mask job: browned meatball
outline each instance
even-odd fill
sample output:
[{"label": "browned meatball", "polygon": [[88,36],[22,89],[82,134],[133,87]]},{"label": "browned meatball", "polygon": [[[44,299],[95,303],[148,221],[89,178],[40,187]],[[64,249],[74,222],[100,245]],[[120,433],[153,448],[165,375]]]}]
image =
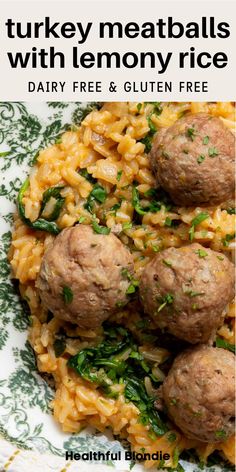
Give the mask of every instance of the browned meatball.
[{"label": "browned meatball", "polygon": [[146,266],[141,277],[140,290],[140,297],[146,312],[151,316],[158,327],[165,328],[170,333],[193,344],[201,342],[207,342],[215,333],[218,327],[223,324],[225,307],[232,299],[234,295],[234,267],[227,257],[219,253],[203,247],[199,244],[195,243],[188,246],[177,248],[169,248],[156,255]]},{"label": "browned meatball", "polygon": [[90,226],[78,225],[64,230],[56,238],[53,244],[46,252],[43,258],[39,275],[36,284],[39,290],[41,299],[45,307],[52,311],[54,315],[62,319],[76,324],[83,328],[96,328],[121,306],[125,305],[129,301],[126,292],[129,285],[133,268],[132,255],[116,236],[96,234]]},{"label": "browned meatball", "polygon": [[199,346],[195,348],[187,350],[179,355],[175,360],[171,369],[162,386],[162,396],[167,409],[168,414],[173,421],[184,433],[187,437],[205,442],[219,442],[223,441],[233,434],[235,424],[234,420],[235,392],[234,386],[235,372],[235,361],[234,354],[223,349],[216,348],[205,346]]},{"label": "browned meatball", "polygon": [[223,202],[233,197],[234,193],[235,183],[234,163],[235,159],[235,140],[233,135],[230,130],[226,128],[222,121],[219,118],[203,113],[189,115],[178,120],[169,129],[158,132],[155,138],[150,155],[151,164],[154,172],[156,174],[158,183],[168,192],[175,203],[186,206],[196,204],[215,204]]}]

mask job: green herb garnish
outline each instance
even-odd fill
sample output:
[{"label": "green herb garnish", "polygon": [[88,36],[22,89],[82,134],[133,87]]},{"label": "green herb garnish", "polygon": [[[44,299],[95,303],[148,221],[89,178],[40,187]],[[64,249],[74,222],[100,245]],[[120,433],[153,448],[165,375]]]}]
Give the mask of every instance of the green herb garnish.
[{"label": "green herb garnish", "polygon": [[200,164],[205,160],[205,156],[204,155],[200,155],[197,159],[198,164]]},{"label": "green herb garnish", "polygon": [[168,267],[172,267],[172,262],[165,259],[162,260],[163,264],[164,264]]},{"label": "green herb garnish", "polygon": [[201,296],[205,294],[205,292],[199,292],[191,290],[187,290],[185,291],[184,292],[184,293],[191,297]]},{"label": "green herb garnish", "polygon": [[126,291],[127,296],[128,295],[132,295],[131,294],[135,293],[139,285],[139,281],[134,279],[133,278],[129,286]]},{"label": "green herb garnish", "polygon": [[123,230],[127,230],[132,228],[132,223],[131,222],[127,222],[122,224],[122,228]]},{"label": "green herb garnish", "polygon": [[201,223],[202,222],[209,217],[209,215],[208,213],[200,212],[191,222],[191,227],[189,231],[189,239],[192,241],[194,238],[194,233],[195,227]]},{"label": "green herb garnish", "polygon": [[203,144],[206,145],[209,143],[209,136],[205,136],[203,139]]},{"label": "green herb garnish", "polygon": [[137,106],[137,111],[140,113],[142,107],[142,103],[138,103]]},{"label": "green herb garnish", "polygon": [[222,240],[224,246],[227,247],[229,246],[229,242],[235,238],[235,233],[231,233],[233,234],[226,234],[225,238],[223,239]]},{"label": "green herb garnish", "polygon": [[196,131],[194,127],[194,124],[193,127],[188,128],[186,132],[187,137],[188,137],[192,140],[190,141],[194,141],[196,133]]},{"label": "green herb garnish", "polygon": [[163,297],[161,298],[160,302],[161,304],[158,309],[157,312],[159,312],[167,305],[173,304],[174,298],[174,296],[172,294],[168,293]]},{"label": "green herb garnish", "polygon": [[123,171],[121,170],[120,169],[117,173],[116,181],[117,179],[118,183],[121,179],[121,178]]},{"label": "green herb garnish", "polygon": [[215,147],[210,148],[208,150],[208,154],[210,157],[214,157],[218,155],[219,153],[218,149]]},{"label": "green herb garnish", "polygon": [[105,226],[102,226],[98,224],[94,219],[92,222],[92,227],[95,233],[106,235],[108,235],[110,233],[111,229]]},{"label": "green herb garnish", "polygon": [[73,300],[73,292],[70,287],[66,286],[64,286],[62,292],[62,296],[65,303],[66,304],[70,304]]},{"label": "green herb garnish", "polygon": [[208,255],[207,251],[206,251],[202,249],[197,249],[195,252],[200,258],[204,258],[208,256]]},{"label": "green herb garnish", "polygon": [[215,432],[215,437],[218,439],[222,439],[222,440],[226,439],[227,435],[225,430],[220,430]]}]

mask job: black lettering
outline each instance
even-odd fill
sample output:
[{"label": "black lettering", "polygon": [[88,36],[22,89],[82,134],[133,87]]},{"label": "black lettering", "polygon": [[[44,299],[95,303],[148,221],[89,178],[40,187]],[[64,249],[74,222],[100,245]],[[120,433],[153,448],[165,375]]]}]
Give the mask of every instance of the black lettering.
[{"label": "black lettering", "polygon": [[44,22],[39,22],[41,23],[35,23],[35,29],[34,34],[35,38],[39,38],[39,31],[44,24],[42,23]]},{"label": "black lettering", "polygon": [[203,52],[198,55],[196,61],[197,59],[197,63],[199,67],[204,68],[208,68],[211,64],[211,60],[204,63],[203,62],[204,57],[205,57],[209,59],[211,59],[211,54],[207,52]]},{"label": "black lettering", "polygon": [[50,17],[45,17],[45,38],[50,38],[50,34],[51,35],[55,38],[60,38],[60,37],[56,31],[54,30],[58,27],[59,23],[60,22],[57,22],[52,25],[50,25]]},{"label": "black lettering", "polygon": [[33,92],[35,89],[35,82],[30,82],[32,81],[28,82],[28,92]]},{"label": "black lettering", "polygon": [[[184,33],[184,27],[182,23],[178,22],[173,22],[173,18],[172,17],[168,17],[168,37],[171,38],[180,38]],[[176,29],[177,27],[177,32],[174,33],[174,29]]]},{"label": "black lettering", "polygon": [[179,64],[180,68],[184,68],[185,66],[185,58],[189,56],[189,53],[187,52],[180,52],[179,57]]},{"label": "black lettering", "polygon": [[186,32],[185,34],[187,38],[199,38],[199,26],[198,24],[194,22],[191,22],[186,25]]},{"label": "black lettering", "polygon": [[[99,68],[112,68],[112,58],[115,58],[115,63],[113,66],[113,67],[118,68],[120,68],[120,54],[116,52],[111,53],[107,52],[102,52],[104,53],[98,53],[97,66]],[[102,59],[105,58],[106,58],[106,61],[104,65]]]},{"label": "black lettering", "polygon": [[214,17],[210,17],[210,38],[216,38],[215,29],[215,19]]},{"label": "black lettering", "polygon": [[87,25],[85,29],[84,29],[82,24],[81,23],[77,23],[77,25],[79,32],[81,36],[81,40],[78,40],[79,45],[80,44],[82,44],[86,41],[92,26],[92,22],[88,22]]},{"label": "black lettering", "polygon": [[22,32],[22,26],[24,26],[20,23],[16,23],[16,33],[17,37],[22,39],[26,38],[31,37],[31,23],[26,22],[26,30],[25,34],[23,33]]},{"label": "black lettering", "polygon": [[61,28],[61,32],[62,36],[66,38],[70,38],[74,37],[76,29],[74,24],[70,22],[65,22],[67,23],[62,24]]},{"label": "black lettering", "polygon": [[81,66],[85,68],[90,68],[94,66],[95,62],[95,57],[92,53],[88,52],[81,54],[80,60]]},{"label": "black lettering", "polygon": [[155,38],[155,28],[153,23],[149,23],[147,22],[142,25],[142,29],[141,36],[144,38]]},{"label": "black lettering", "polygon": [[217,33],[217,36],[220,38],[228,38],[230,35],[229,27],[230,28],[229,24],[225,22],[222,22],[218,24],[218,31],[221,33]]},{"label": "black lettering", "polygon": [[164,19],[159,19],[157,23],[156,24],[157,28],[158,26],[158,34],[159,38],[163,39],[166,38],[166,34],[164,32],[164,26],[166,26],[166,23],[162,20]]},{"label": "black lettering", "polygon": [[[150,52],[142,53],[141,51],[140,58],[140,66],[141,68],[145,68],[150,67],[151,68],[155,68],[155,53]],[[148,66],[146,62],[146,58],[149,58],[149,66]]]},{"label": "black lettering", "polygon": [[228,63],[228,59],[227,55],[223,52],[217,52],[213,57],[213,65],[217,68],[222,68],[226,67],[227,63]]},{"label": "black lettering", "polygon": [[126,24],[124,29],[125,35],[129,38],[136,38],[139,34],[139,25],[137,23],[131,22],[127,24]]},{"label": "black lettering", "polygon": [[10,64],[12,68],[16,68],[19,66],[22,68],[26,68],[29,62],[31,54],[30,52],[26,52],[23,56],[23,54],[19,52],[15,53],[15,56],[13,56],[13,53],[9,52],[7,52],[7,54]]},{"label": "black lettering", "polygon": [[7,26],[7,36],[11,39],[15,38],[15,36],[12,31],[12,27],[16,24],[11,20],[13,19],[8,19],[6,23],[5,24],[6,28]]},{"label": "black lettering", "polygon": [[162,68],[159,72],[161,74],[165,72],[169,64],[170,60],[172,56],[172,53],[168,52],[165,59],[161,53],[156,53],[159,61]]},{"label": "black lettering", "polygon": [[166,453],[164,453],[163,456],[163,458],[165,461],[170,459],[170,454]]},{"label": "black lettering", "polygon": [[[128,53],[125,53],[122,60],[123,64],[126,68],[133,68],[137,66],[138,62],[138,58],[136,54],[131,52],[126,52]],[[132,61],[133,58],[133,62],[129,62]]]},{"label": "black lettering", "polygon": [[66,451],[65,455],[65,459],[68,460],[73,460],[73,457],[74,455],[72,451]]},{"label": "black lettering", "polygon": [[[99,34],[100,38],[105,38],[106,34],[105,33],[105,29],[107,26],[108,32],[107,38],[114,38],[115,36],[118,38],[122,38],[123,34],[123,28],[121,23],[119,22],[112,23],[108,22],[104,23],[100,23],[99,28],[100,32]],[[115,29],[116,31],[116,36],[115,33]]]}]

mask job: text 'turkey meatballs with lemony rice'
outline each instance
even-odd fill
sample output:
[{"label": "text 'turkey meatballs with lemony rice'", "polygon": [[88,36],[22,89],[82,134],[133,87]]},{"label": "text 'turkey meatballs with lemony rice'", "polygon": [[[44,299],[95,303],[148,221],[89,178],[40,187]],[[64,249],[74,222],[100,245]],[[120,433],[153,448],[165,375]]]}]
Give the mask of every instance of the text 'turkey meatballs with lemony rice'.
[{"label": "text 'turkey meatballs with lemony rice'", "polygon": [[82,328],[97,328],[112,314],[129,301],[129,297],[126,293],[133,273],[133,266],[132,257],[129,251],[114,234],[104,235],[95,233],[90,225],[79,225],[64,230],[56,238],[53,244],[46,252],[43,258],[38,278],[36,283],[43,305],[51,311],[55,316],[78,325]]},{"label": "text 'turkey meatballs with lemony rice'", "polygon": [[161,394],[169,416],[188,438],[196,439],[205,442],[221,442],[225,440],[234,433],[235,427],[235,355],[227,350],[205,346],[199,346],[192,349],[189,349],[180,354],[175,360],[161,388]]},{"label": "text 'turkey meatballs with lemony rice'", "polygon": [[155,324],[160,328],[164,328],[170,333],[193,344],[207,342],[215,335],[216,331],[223,323],[225,306],[234,298],[234,266],[226,256],[195,243],[188,246],[177,248],[169,248],[156,255],[145,267],[140,281],[140,298],[143,304],[145,312],[151,316]]},{"label": "text 'turkey meatballs with lemony rice'", "polygon": [[212,205],[224,202],[234,197],[235,181],[234,163],[235,161],[235,137],[219,118],[203,113],[199,113],[186,116],[176,121],[172,126],[167,129],[163,129],[156,134],[150,154],[150,159],[152,168],[157,178],[157,183],[163,187],[170,195],[172,199],[176,204],[185,206],[197,204],[205,204]]}]

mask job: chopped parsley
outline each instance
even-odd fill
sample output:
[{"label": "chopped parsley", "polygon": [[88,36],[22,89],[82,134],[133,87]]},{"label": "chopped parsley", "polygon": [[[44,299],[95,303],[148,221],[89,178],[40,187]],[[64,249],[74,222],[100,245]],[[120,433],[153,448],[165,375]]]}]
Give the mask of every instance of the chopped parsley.
[{"label": "chopped parsley", "polygon": [[73,300],[73,292],[70,287],[66,286],[64,286],[62,292],[62,296],[65,304],[70,304]]},{"label": "chopped parsley", "polygon": [[168,267],[172,267],[172,262],[165,259],[162,260],[163,264],[164,264]]},{"label": "chopped parsley", "polygon": [[160,250],[159,246],[155,245],[152,245],[152,248],[154,252],[159,252]]},{"label": "chopped parsley", "polygon": [[82,224],[86,219],[86,217],[82,216],[81,216],[78,221],[78,223]]},{"label": "chopped parsley", "polygon": [[94,232],[99,234],[108,235],[110,233],[111,229],[105,226],[102,226],[98,224],[94,219],[92,222],[92,227]]},{"label": "chopped parsley", "polygon": [[206,251],[202,249],[198,249],[194,252],[201,258],[204,258],[208,256],[208,255],[207,251]]},{"label": "chopped parsley", "polygon": [[121,273],[122,277],[127,278],[129,280],[133,279],[132,278],[132,275],[130,273],[127,268],[126,269],[125,267],[121,269]]},{"label": "chopped parsley", "polygon": [[197,159],[198,164],[200,164],[205,160],[205,156],[204,155],[200,155]]},{"label": "chopped parsley", "polygon": [[205,294],[205,292],[199,292],[191,290],[188,290],[184,291],[184,293],[191,297],[193,297],[200,296]]},{"label": "chopped parsley", "polygon": [[189,231],[189,238],[191,242],[194,238],[194,231],[196,226],[205,220],[209,217],[209,215],[208,213],[200,212],[191,222],[191,227]]},{"label": "chopped parsley", "polygon": [[172,294],[168,293],[163,297],[161,298],[160,302],[161,304],[158,309],[157,312],[160,312],[166,305],[170,305],[173,304],[174,298],[174,296]]},{"label": "chopped parsley", "polygon": [[194,124],[193,127],[188,128],[186,132],[187,137],[188,137],[192,140],[190,141],[194,141],[196,133],[196,131],[194,127]]},{"label": "chopped parsley", "polygon": [[235,233],[231,233],[233,234],[226,234],[225,238],[223,239],[222,240],[224,246],[227,247],[229,246],[229,242],[235,238]]},{"label": "chopped parsley", "polygon": [[137,106],[137,110],[140,114],[140,112],[142,108],[142,103],[138,103]]},{"label": "chopped parsley", "polygon": [[209,136],[205,136],[203,139],[203,144],[206,145],[209,143]]},{"label": "chopped parsley", "polygon": [[132,281],[128,288],[127,287],[126,294],[129,295],[130,295],[136,292],[136,288],[137,289],[139,285],[139,281],[134,279],[132,279]]},{"label": "chopped parsley", "polygon": [[165,226],[171,227],[172,225],[172,219],[170,217],[166,217],[165,221],[164,225],[165,223]]},{"label": "chopped parsley", "polygon": [[224,259],[224,257],[222,256],[217,256],[217,258],[221,261],[225,260]]},{"label": "chopped parsley", "polygon": [[116,181],[117,179],[118,183],[121,179],[121,178],[123,171],[121,170],[120,169],[117,173]]},{"label": "chopped parsley", "polygon": [[210,157],[214,157],[218,155],[219,153],[218,149],[215,147],[210,148],[208,150],[208,154]]},{"label": "chopped parsley", "polygon": [[177,403],[177,399],[176,398],[172,398],[170,402],[170,405],[176,405]]},{"label": "chopped parsley", "polygon": [[126,222],[122,224],[122,228],[123,230],[127,230],[132,228],[132,223],[130,222]]},{"label": "chopped parsley", "polygon": [[226,433],[226,431],[224,430],[220,430],[215,432],[215,436],[218,440],[219,439],[225,440],[227,436]]},{"label": "chopped parsley", "polygon": [[160,106],[159,102],[154,102],[154,108],[151,114],[147,117],[147,121],[149,126],[149,131],[147,135],[142,139],[139,141],[145,145],[145,152],[148,153],[151,151],[152,144],[152,140],[155,133],[156,133],[157,129],[153,122],[151,118],[153,114],[159,115],[162,111],[162,109]]}]

